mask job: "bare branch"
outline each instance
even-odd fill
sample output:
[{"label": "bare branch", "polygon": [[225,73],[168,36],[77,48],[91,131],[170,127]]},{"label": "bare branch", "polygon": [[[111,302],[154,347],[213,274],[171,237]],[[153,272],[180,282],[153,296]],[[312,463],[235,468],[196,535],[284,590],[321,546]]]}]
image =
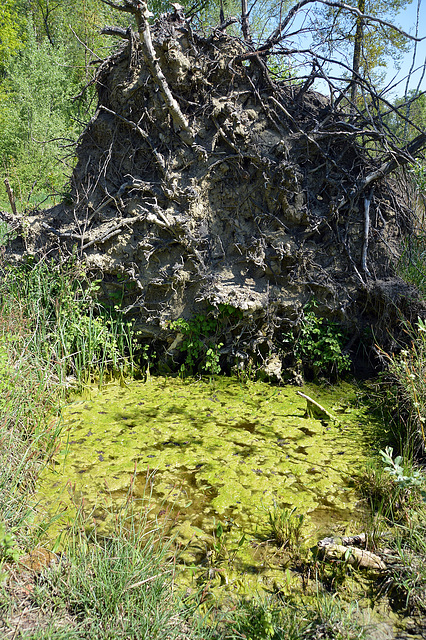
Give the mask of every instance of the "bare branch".
[{"label": "bare branch", "polygon": [[128,29],[125,29],[121,27],[113,26],[106,26],[101,30],[101,34],[104,35],[116,36],[125,39],[130,40],[131,36]]},{"label": "bare branch", "polygon": [[414,41],[421,42],[424,38],[413,36],[385,20],[363,13],[354,7],[341,2],[335,2],[328,0],[301,0],[291,8],[284,19],[280,23],[273,33],[269,36],[264,45],[259,49],[262,51],[267,51],[277,44],[286,37],[283,31],[300,10],[308,4],[318,3],[334,8],[342,9],[355,15],[359,19],[370,22],[375,22],[384,26],[391,28],[405,37]]},{"label": "bare branch", "polygon": [[156,55],[152,42],[148,18],[153,15],[148,9],[146,0],[123,0],[123,6],[116,5],[108,0],[101,0],[105,3],[119,10],[133,14],[135,17],[141,42],[143,46],[143,51],[145,59],[154,80],[157,84],[171,116],[178,134],[185,143],[191,146],[194,141],[194,133],[190,127],[186,118],[182,112],[179,105],[171,92]]}]

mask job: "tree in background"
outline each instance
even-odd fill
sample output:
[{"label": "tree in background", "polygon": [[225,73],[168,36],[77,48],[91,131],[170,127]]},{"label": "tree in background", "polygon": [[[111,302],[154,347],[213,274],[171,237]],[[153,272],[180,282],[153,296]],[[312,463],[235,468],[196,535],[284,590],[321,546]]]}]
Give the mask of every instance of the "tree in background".
[{"label": "tree in background", "polygon": [[[3,177],[0,181],[0,207],[8,204],[2,180],[8,176],[25,209],[31,199],[35,204],[52,193],[60,193],[69,171],[69,156],[74,142],[93,112],[93,91],[89,88],[95,73],[95,63],[107,57],[115,44],[99,31],[108,23],[126,27],[132,22],[132,15],[114,11],[110,3],[99,0],[6,0],[0,9],[0,124],[3,133],[0,142],[0,165]],[[403,32],[393,29],[387,21],[395,17],[403,4],[403,0],[353,0],[353,6],[330,0],[300,0],[295,4],[278,0],[203,0],[194,4],[192,0],[180,0],[194,28],[218,27],[225,20],[236,33],[238,26],[228,18],[238,15],[247,52],[244,57],[272,70],[272,77],[300,88],[299,97],[319,79],[328,86],[331,99],[344,106],[350,104],[350,117],[359,119],[361,128],[365,129],[365,105],[375,101],[371,91],[380,75],[378,71],[390,54],[394,57],[407,46],[408,39]],[[153,0],[149,7],[158,15],[171,7],[165,0]],[[384,119],[376,113],[369,120],[373,119],[373,138]],[[81,91],[85,85],[89,85],[88,91]],[[357,92],[361,100],[356,105]]]},{"label": "tree in background", "polygon": [[15,53],[23,46],[22,33],[22,27],[20,17],[15,8],[16,3],[12,0],[4,0],[0,7],[0,77],[4,75],[5,69],[5,65]]},{"label": "tree in background", "polygon": [[71,170],[73,146],[83,127],[93,112],[92,95],[90,90],[82,94],[77,101],[73,98],[81,93],[81,88],[92,80],[96,71],[93,63],[109,55],[113,46],[111,39],[100,34],[101,27],[111,18],[111,11],[99,0],[33,0],[28,3],[17,0],[11,0],[0,11],[6,18],[0,22],[0,43],[13,43],[4,51],[0,48],[2,76],[0,84],[0,169],[2,177],[0,181],[0,206],[4,206],[7,200],[3,179],[7,177],[21,203],[21,208],[40,204],[51,195],[54,199],[62,197],[63,186]]},{"label": "tree in background", "polygon": [[[409,46],[409,41],[403,34],[384,23],[389,22],[397,26],[397,17],[401,10],[409,4],[404,0],[351,0],[346,3],[358,10],[358,14],[349,12],[342,7],[325,6],[321,13],[323,23],[318,28],[317,39],[329,57],[340,58],[349,66],[348,76],[352,78],[351,97],[355,99],[356,89],[356,80],[359,76],[376,84],[383,80],[384,70],[390,57],[397,62]],[[370,16],[383,22],[367,20],[361,17],[365,15]]]}]

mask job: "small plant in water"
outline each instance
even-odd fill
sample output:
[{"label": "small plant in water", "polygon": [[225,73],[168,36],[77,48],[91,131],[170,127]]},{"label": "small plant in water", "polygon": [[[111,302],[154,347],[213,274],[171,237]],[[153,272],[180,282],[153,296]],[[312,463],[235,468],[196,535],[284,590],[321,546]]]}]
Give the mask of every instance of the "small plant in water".
[{"label": "small plant in water", "polygon": [[269,510],[269,523],[271,527],[273,536],[279,546],[294,551],[300,546],[302,528],[304,520],[304,514],[296,514],[296,508],[289,509],[278,505],[275,502],[272,510]]},{"label": "small plant in water", "polygon": [[211,567],[216,566],[226,561],[228,564],[232,564],[239,549],[241,548],[245,541],[245,534],[238,541],[235,548],[231,549],[228,545],[228,537],[224,531],[223,526],[219,521],[212,536],[212,542],[210,550],[207,553],[207,558]]}]

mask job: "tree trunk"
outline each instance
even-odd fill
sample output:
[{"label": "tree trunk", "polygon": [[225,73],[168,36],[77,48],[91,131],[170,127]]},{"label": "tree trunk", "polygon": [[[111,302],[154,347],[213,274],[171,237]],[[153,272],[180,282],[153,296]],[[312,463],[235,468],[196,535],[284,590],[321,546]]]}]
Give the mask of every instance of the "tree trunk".
[{"label": "tree trunk", "polygon": [[[364,22],[363,18],[357,16],[353,56],[352,71],[352,78],[350,100],[351,101],[350,110],[351,116],[356,112],[356,103],[358,83],[362,46]],[[365,12],[365,0],[358,0],[358,9],[363,15]]]}]

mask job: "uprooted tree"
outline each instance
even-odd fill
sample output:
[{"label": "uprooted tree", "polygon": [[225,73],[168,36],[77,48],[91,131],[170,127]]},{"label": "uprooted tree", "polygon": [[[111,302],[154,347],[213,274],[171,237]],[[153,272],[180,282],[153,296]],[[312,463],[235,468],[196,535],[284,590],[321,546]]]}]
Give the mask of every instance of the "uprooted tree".
[{"label": "uprooted tree", "polygon": [[[25,219],[25,232],[11,244],[10,253],[78,254],[92,271],[100,273],[106,298],[120,295],[127,314],[135,320],[142,340],[153,342],[172,358],[178,351],[179,341],[170,329],[170,321],[200,313],[221,319],[215,326],[221,357],[233,362],[250,354],[279,377],[289,332],[301,322],[305,305],[314,298],[318,314],[344,324],[348,331],[348,348],[360,338],[364,327],[374,325],[377,338],[417,294],[395,275],[395,265],[405,238],[413,231],[417,215],[410,203],[410,187],[403,170],[425,148],[426,134],[422,130],[407,144],[402,145],[386,124],[395,108],[356,70],[343,65],[344,78],[326,72],[327,58],[312,50],[286,48],[286,34],[296,13],[314,0],[301,0],[279,22],[273,33],[261,44],[251,41],[246,3],[242,3],[243,38],[227,35],[226,30],[236,19],[227,19],[207,37],[194,33],[179,4],[151,27],[146,3],[135,0],[123,0],[121,5],[103,1],[133,15],[137,30],[106,26],[104,32],[124,39],[119,49],[100,64],[95,78],[99,106],[77,144],[77,164],[72,176],[70,201]],[[274,78],[267,66],[270,56],[309,56],[310,70],[302,76]],[[364,23],[373,19],[347,4],[322,0],[323,4],[348,11]],[[330,89],[328,98],[310,89],[318,77]],[[400,103],[397,109],[402,119],[406,118],[406,104]]]}]

